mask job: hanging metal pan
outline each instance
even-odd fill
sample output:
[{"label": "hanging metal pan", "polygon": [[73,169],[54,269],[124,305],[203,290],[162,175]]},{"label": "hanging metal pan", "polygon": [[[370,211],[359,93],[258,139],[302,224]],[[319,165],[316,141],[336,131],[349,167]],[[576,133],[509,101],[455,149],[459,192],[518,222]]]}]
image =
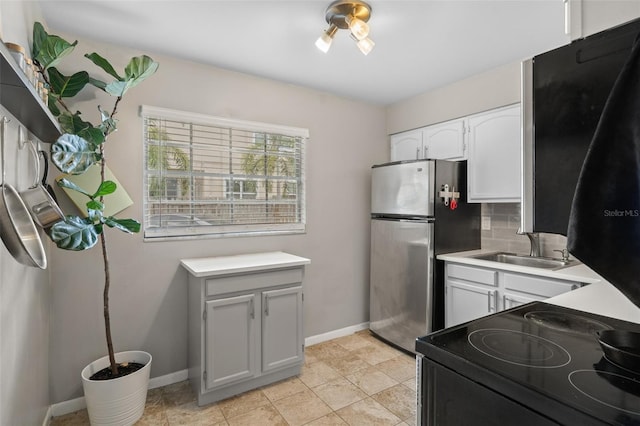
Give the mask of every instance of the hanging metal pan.
[{"label": "hanging metal pan", "polygon": [[7,249],[18,262],[24,265],[45,269],[47,265],[46,255],[40,236],[28,210],[17,191],[10,185],[5,182],[6,169],[5,164],[5,129],[8,118],[4,117],[0,121],[0,149],[2,157],[2,176],[0,204],[0,237]]},{"label": "hanging metal pan", "polygon": [[44,229],[46,230],[56,223],[62,220],[64,216],[60,208],[44,186],[40,182],[40,164],[38,151],[33,141],[29,141],[31,150],[35,161],[35,180],[32,186],[26,190],[20,192],[21,198],[27,206],[34,221]]}]

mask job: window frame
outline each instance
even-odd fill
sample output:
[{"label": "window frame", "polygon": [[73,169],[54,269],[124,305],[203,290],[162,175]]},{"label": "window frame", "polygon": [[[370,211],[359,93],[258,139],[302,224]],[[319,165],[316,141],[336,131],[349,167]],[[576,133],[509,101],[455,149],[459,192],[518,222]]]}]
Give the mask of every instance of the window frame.
[{"label": "window frame", "polygon": [[[142,120],[143,146],[143,218],[142,225],[144,241],[160,241],[182,239],[194,239],[245,236],[251,236],[289,234],[300,234],[306,232],[306,145],[309,139],[309,129],[274,124],[212,116],[196,113],[174,110],[165,108],[142,105],[140,109],[140,116]],[[189,124],[194,124],[259,134],[267,134],[278,135],[299,139],[296,143],[296,150],[299,146],[299,172],[292,179],[301,187],[296,190],[297,198],[296,204],[300,220],[292,223],[233,224],[204,226],[200,225],[180,227],[150,227],[150,220],[151,214],[149,205],[151,202],[148,190],[149,182],[153,175],[148,166],[147,150],[150,145],[146,133],[147,119],[167,120]],[[214,200],[211,204],[222,205],[226,202],[231,202],[241,200],[233,197],[233,192],[229,193],[225,188],[225,199]],[[224,178],[225,183],[234,180],[250,180],[246,178],[236,177],[230,172],[228,177]],[[190,179],[195,179],[194,170],[189,171]],[[189,202],[194,205],[204,200],[193,200]],[[267,199],[263,204],[268,207],[270,204]],[[164,199],[168,200],[165,187]]]}]

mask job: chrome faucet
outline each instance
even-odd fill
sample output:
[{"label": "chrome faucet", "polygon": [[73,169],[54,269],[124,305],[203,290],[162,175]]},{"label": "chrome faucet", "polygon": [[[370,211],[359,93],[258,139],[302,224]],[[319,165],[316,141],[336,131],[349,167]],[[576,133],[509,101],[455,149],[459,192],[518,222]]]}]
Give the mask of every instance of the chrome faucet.
[{"label": "chrome faucet", "polygon": [[569,261],[569,253],[567,249],[563,249],[561,250],[554,250],[552,251],[561,253],[561,259],[564,263],[565,262]]},{"label": "chrome faucet", "polygon": [[534,257],[541,257],[541,250],[539,238],[539,234],[537,233],[522,232],[521,229],[518,229],[517,234],[521,235],[525,235],[529,238],[530,244],[530,252],[529,256]]}]

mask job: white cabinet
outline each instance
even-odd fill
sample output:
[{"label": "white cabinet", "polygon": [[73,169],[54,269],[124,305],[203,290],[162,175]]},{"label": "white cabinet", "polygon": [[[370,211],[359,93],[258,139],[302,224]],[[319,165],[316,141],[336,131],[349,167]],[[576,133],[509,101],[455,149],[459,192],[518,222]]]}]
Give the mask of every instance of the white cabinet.
[{"label": "white cabinet", "polygon": [[422,145],[423,139],[423,133],[422,128],[393,135],[390,136],[390,157],[391,161],[395,161],[414,160],[424,158]]},{"label": "white cabinet", "polygon": [[519,202],[521,191],[521,127],[520,104],[475,115],[468,119],[469,132],[468,137],[469,152],[468,157],[468,202]]},{"label": "white cabinet", "polygon": [[390,136],[390,161],[424,159],[467,160],[468,174],[468,202],[520,202],[521,184],[521,128],[520,105],[516,104],[457,119],[444,122],[397,134]]},{"label": "white cabinet", "polygon": [[486,315],[534,301],[541,300],[579,288],[582,283],[498,270],[488,268],[465,265],[450,262],[446,262],[445,301],[445,326],[449,327],[479,318]]},{"label": "white cabinet", "polygon": [[457,119],[425,127],[423,133],[423,146],[425,158],[456,160],[461,160],[466,158],[465,119]]},{"label": "white cabinet", "polygon": [[457,119],[397,134],[391,135],[390,140],[390,157],[391,161],[426,159],[462,160],[466,158],[465,127],[465,123],[464,119]]},{"label": "white cabinet", "polygon": [[304,344],[302,322],[302,303],[303,297],[302,286],[294,286],[282,289],[266,291],[262,293],[262,372],[268,372],[280,369],[289,365],[300,364],[303,360],[303,348]]},{"label": "white cabinet", "polygon": [[[195,264],[196,259],[183,260],[182,264],[190,271],[189,282],[189,378],[197,396],[199,405],[208,404],[280,380],[299,374],[304,358],[303,309],[303,266],[306,259],[292,256],[300,260],[292,264],[272,263],[257,264],[245,269],[232,267],[199,272],[189,268]],[[228,265],[239,262],[237,255],[228,258]],[[224,258],[211,258],[224,266]],[[252,260],[258,255],[250,255]]]},{"label": "white cabinet", "polygon": [[249,294],[238,296],[205,301],[206,311],[205,319],[206,339],[207,345],[204,371],[206,379],[205,388],[211,389],[251,377],[256,375],[255,357],[257,350],[256,344],[255,309],[255,294]]}]

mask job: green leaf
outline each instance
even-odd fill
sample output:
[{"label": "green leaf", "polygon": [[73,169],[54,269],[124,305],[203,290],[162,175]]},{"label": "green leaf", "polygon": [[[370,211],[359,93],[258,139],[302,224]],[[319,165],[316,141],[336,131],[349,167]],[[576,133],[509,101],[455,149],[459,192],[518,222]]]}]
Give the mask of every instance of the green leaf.
[{"label": "green leaf", "polygon": [[139,221],[132,219],[117,219],[114,217],[109,217],[104,219],[104,223],[109,227],[116,228],[124,232],[129,233],[135,233],[139,232],[141,227]]},{"label": "green leaf", "polygon": [[96,200],[93,200],[93,199],[86,203],[87,210],[101,211],[104,210],[104,204]]},{"label": "green leaf", "polygon": [[56,104],[56,98],[55,94],[51,93],[49,93],[48,100],[48,107],[52,114],[56,117],[60,116],[61,112]]},{"label": "green leaf", "polygon": [[55,143],[51,146],[51,150],[52,160],[58,169],[64,173],[77,174],[82,174],[92,165],[100,160],[100,155],[96,153],[87,141],[80,136],[67,133],[58,138]]},{"label": "green leaf", "polygon": [[101,128],[90,127],[82,130],[76,134],[81,137],[88,141],[91,145],[96,146],[104,142],[105,138],[104,134]]},{"label": "green leaf", "polygon": [[110,75],[120,81],[125,80],[121,76],[120,77],[112,66],[107,60],[97,53],[95,52],[89,54],[85,54],[85,57],[91,60],[93,63],[101,68]]},{"label": "green leaf", "polygon": [[158,68],[159,64],[149,57],[145,55],[137,57],[133,57],[125,68],[125,77],[124,81],[115,81],[108,84],[105,88],[106,92],[114,96],[123,96],[129,88],[134,87],[147,78],[155,73]]},{"label": "green leaf", "polygon": [[48,71],[49,79],[52,91],[56,93],[61,98],[67,98],[72,97],[79,93],[89,81],[89,74],[85,71],[78,72],[70,76],[66,76],[61,73],[54,67],[50,67]]},{"label": "green leaf", "polygon": [[117,129],[117,120],[113,119],[108,112],[104,110],[99,106],[98,106],[101,116],[101,123],[99,127],[103,134],[107,135],[111,133]]},{"label": "green leaf", "polygon": [[93,196],[90,194],[82,188],[73,182],[65,178],[64,178],[57,180],[57,185],[60,187],[70,189],[74,191],[78,192],[90,198]]},{"label": "green leaf", "polygon": [[59,248],[76,251],[86,250],[92,247],[97,243],[99,233],[93,223],[86,219],[76,216],[66,216],[64,221],[57,222],[51,227],[50,234],[51,238]]},{"label": "green leaf", "polygon": [[104,82],[100,80],[95,79],[90,77],[89,82],[89,83],[98,88],[104,91],[105,91],[106,85],[108,85]]},{"label": "green leaf", "polygon": [[126,79],[131,81],[130,87],[134,87],[141,82],[155,73],[159,66],[151,57],[144,55],[137,57],[133,57],[125,68],[125,73]]},{"label": "green leaf", "polygon": [[129,88],[129,81],[114,81],[106,85],[104,90],[108,93],[113,96],[123,96]]},{"label": "green leaf", "polygon": [[35,22],[33,29],[33,39],[31,56],[34,58],[37,57],[41,49],[41,47],[48,36],[48,34],[40,22]]},{"label": "green leaf", "polygon": [[41,44],[38,54],[34,57],[41,65],[45,69],[55,66],[66,56],[72,52],[77,43],[77,41],[70,43],[58,36],[52,35],[48,35]]},{"label": "green leaf", "polygon": [[[93,209],[89,208],[87,209],[88,215],[88,221],[90,221],[93,223],[97,233],[100,234],[102,231],[102,223],[101,223],[103,216],[102,209]],[[88,207],[89,203],[87,203]]]},{"label": "green leaf", "polygon": [[104,142],[104,134],[99,128],[95,128],[90,122],[83,121],[78,111],[76,114],[72,115],[68,113],[64,113],[57,118],[64,132],[82,137],[84,139],[94,148]]},{"label": "green leaf", "polygon": [[106,180],[100,184],[100,186],[96,192],[93,196],[93,198],[98,198],[98,197],[111,194],[116,191],[117,187],[116,183],[112,181]]}]

